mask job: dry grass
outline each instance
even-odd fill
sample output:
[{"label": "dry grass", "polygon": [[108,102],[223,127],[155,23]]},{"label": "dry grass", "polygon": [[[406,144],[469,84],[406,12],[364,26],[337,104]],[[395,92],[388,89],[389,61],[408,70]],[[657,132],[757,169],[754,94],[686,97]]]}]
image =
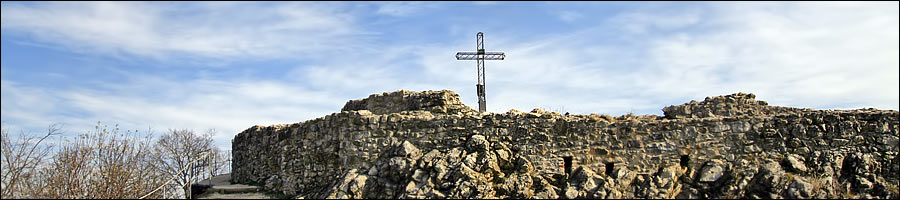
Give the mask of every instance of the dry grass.
[{"label": "dry grass", "polygon": [[807,180],[812,186],[811,191],[817,192],[822,191],[827,191],[828,187],[829,187],[823,177],[819,176],[816,176],[812,177],[807,179]]},{"label": "dry grass", "polygon": [[843,184],[835,183],[834,186],[835,186],[835,190],[834,190],[838,196],[838,198],[845,199],[858,199],[861,197],[858,195],[851,191],[849,187],[845,187]]},{"label": "dry grass", "polygon": [[884,184],[888,192],[895,195],[900,195],[900,187],[897,186],[899,185],[888,184]]}]

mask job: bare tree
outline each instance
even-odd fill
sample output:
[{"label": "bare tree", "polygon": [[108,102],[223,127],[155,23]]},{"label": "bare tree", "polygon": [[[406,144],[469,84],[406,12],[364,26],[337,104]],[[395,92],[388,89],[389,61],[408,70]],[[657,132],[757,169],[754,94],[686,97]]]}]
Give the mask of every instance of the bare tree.
[{"label": "bare tree", "polygon": [[213,173],[214,175],[218,175],[231,173],[231,150],[225,150],[223,151],[219,151],[219,152],[214,160],[215,164],[214,163]]},{"label": "bare tree", "polygon": [[60,135],[59,125],[54,124],[49,126],[46,135],[36,136],[22,133],[16,141],[11,140],[8,129],[2,129],[2,153],[0,159],[2,163],[2,189],[0,195],[4,198],[172,198],[190,197],[189,185],[193,182],[216,175],[230,172],[230,151],[223,151],[212,146],[212,136],[217,132],[212,128],[199,136],[190,130],[171,130],[154,142],[151,129],[144,133],[133,131],[120,132],[117,124],[112,130],[98,122],[94,131],[89,131],[74,138],[67,138],[54,142],[50,140],[52,136]]},{"label": "bare tree", "polygon": [[152,135],[148,133],[142,138],[134,135],[139,131],[120,133],[117,125],[112,131],[98,122],[96,131],[83,134],[61,145],[49,166],[43,170],[46,180],[42,190],[32,194],[34,198],[137,198],[150,193],[149,197],[156,198],[164,197],[162,193],[151,193],[158,186],[163,184],[165,180],[163,174],[153,170],[152,155]]},{"label": "bare tree", "polygon": [[2,149],[2,154],[0,154],[2,166],[0,170],[2,174],[2,180],[0,180],[0,194],[5,198],[19,198],[26,197],[30,194],[40,190],[41,180],[39,172],[39,166],[43,164],[45,159],[52,151],[53,145],[42,145],[46,140],[52,136],[60,134],[60,127],[57,123],[49,125],[46,133],[41,136],[36,136],[24,133],[19,134],[19,138],[15,143],[11,140],[8,129],[3,129],[0,138],[0,145]]},{"label": "bare tree", "polygon": [[155,158],[158,168],[162,173],[175,178],[174,184],[169,186],[172,188],[180,188],[184,193],[184,197],[188,198],[190,194],[190,184],[200,178],[209,174],[209,172],[205,172],[204,169],[209,170],[210,158],[202,157],[208,153],[213,157],[216,150],[212,145],[212,138],[216,131],[213,129],[208,130],[205,134],[199,135],[195,134],[192,130],[182,129],[170,130],[161,136],[154,146],[156,152]]}]

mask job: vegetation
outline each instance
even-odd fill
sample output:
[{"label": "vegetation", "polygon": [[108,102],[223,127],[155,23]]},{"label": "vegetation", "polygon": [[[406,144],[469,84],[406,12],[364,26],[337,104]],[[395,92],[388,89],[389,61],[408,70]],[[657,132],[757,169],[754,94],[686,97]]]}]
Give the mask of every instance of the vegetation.
[{"label": "vegetation", "polygon": [[187,198],[190,184],[212,176],[230,172],[230,152],[221,150],[212,146],[212,137],[216,131],[210,130],[200,136],[189,130],[170,130],[155,139],[151,129],[145,132],[133,131],[121,132],[117,125],[110,129],[98,122],[94,130],[81,134],[73,138],[64,137],[59,125],[49,125],[46,133],[38,135],[22,132],[14,141],[6,128],[2,129],[2,153],[0,159],[2,174],[2,186],[0,194],[4,198],[124,198],[132,199],[145,198]]}]

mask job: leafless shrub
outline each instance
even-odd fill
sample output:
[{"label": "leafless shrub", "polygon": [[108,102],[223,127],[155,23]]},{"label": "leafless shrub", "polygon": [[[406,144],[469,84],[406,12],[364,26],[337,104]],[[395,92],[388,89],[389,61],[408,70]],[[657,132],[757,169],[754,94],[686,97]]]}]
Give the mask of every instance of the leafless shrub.
[{"label": "leafless shrub", "polygon": [[217,148],[213,148],[213,150],[215,157],[213,157],[212,173],[213,176],[230,173],[231,169],[231,150],[221,150]]},{"label": "leafless shrub", "polygon": [[15,142],[10,136],[8,129],[2,129],[2,192],[2,198],[179,198],[188,197],[190,184],[209,177],[231,172],[231,152],[221,150],[212,146],[212,137],[216,132],[213,128],[201,135],[196,135],[192,130],[170,130],[154,142],[151,129],[144,133],[133,131],[120,132],[117,125],[111,129],[99,122],[94,130],[79,135],[74,138],[62,138],[58,141],[52,141],[53,136],[61,135],[59,125],[49,125],[46,134],[38,136],[22,133]]},{"label": "leafless shrub", "polygon": [[39,173],[39,168],[44,162],[45,158],[49,156],[52,151],[53,145],[46,145],[45,141],[52,136],[60,135],[60,127],[57,123],[49,125],[46,133],[41,136],[35,136],[22,132],[14,143],[9,135],[9,130],[4,128],[0,137],[0,145],[2,149],[2,154],[0,154],[2,177],[0,190],[0,194],[5,198],[22,198],[41,190],[42,177]]},{"label": "leafless shrub", "polygon": [[[35,193],[33,197],[44,198],[138,198],[153,191],[156,187],[163,184],[165,180],[164,174],[154,170],[151,134],[147,134],[142,138],[133,135],[139,131],[121,133],[117,126],[111,130],[99,123],[94,131],[79,135],[78,137],[60,145],[59,149],[50,164],[43,172],[47,176],[46,184],[41,192]],[[152,198],[161,198],[165,195],[161,192],[148,196]]]},{"label": "leafless shrub", "polygon": [[165,134],[161,135],[159,139],[154,146],[156,152],[154,160],[158,165],[157,170],[170,177],[175,177],[175,181],[167,187],[171,189],[181,189],[186,199],[190,193],[190,183],[209,177],[210,166],[214,167],[218,165],[210,165],[212,159],[203,156],[208,152],[215,156],[219,151],[212,146],[212,138],[216,131],[212,128],[202,135],[195,134],[193,130],[181,129],[170,130]]}]

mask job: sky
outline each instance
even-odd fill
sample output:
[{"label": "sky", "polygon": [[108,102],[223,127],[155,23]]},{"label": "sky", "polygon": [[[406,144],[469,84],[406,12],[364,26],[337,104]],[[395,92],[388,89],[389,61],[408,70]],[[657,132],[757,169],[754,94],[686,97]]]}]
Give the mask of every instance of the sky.
[{"label": "sky", "polygon": [[128,130],[153,130],[156,135],[171,129],[192,129],[199,133],[211,128],[218,130],[214,144],[230,150],[232,136],[252,126],[303,122],[339,111],[348,100],[365,98],[369,95],[403,89],[418,91],[449,89],[458,92],[464,104],[477,109],[475,61],[457,61],[454,56],[457,51],[475,51],[475,33],[484,32],[485,50],[506,52],[506,60],[485,62],[487,111],[501,113],[514,109],[527,112],[535,108],[578,114],[662,114],[662,107],[738,92],[752,93],[772,105],[820,109],[875,108],[897,110],[900,103],[898,2],[6,2],[2,6],[2,127],[15,132],[39,132],[52,123],[62,124],[67,134],[83,133],[100,123]]}]

